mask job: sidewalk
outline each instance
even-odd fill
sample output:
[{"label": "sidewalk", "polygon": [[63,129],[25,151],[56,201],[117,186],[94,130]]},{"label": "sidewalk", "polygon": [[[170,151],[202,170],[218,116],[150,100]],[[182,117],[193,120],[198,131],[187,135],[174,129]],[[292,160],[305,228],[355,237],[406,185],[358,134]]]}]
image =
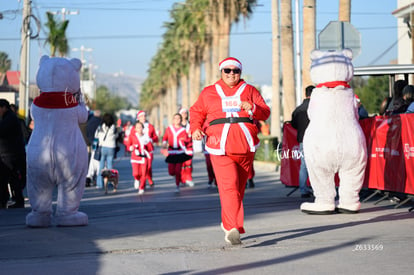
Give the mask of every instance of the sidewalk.
[{"label": "sidewalk", "polygon": [[286,197],[291,190],[280,183],[278,173],[256,163],[255,189],[246,189],[244,205],[246,234],[242,235],[242,246],[230,246],[225,244],[224,235],[220,228],[220,204],[217,190],[207,189],[207,176],[203,155],[199,154],[194,157],[194,187],[183,187],[180,194],[174,194],[174,179],[167,174],[167,166],[161,155],[156,155],[154,162],[154,189],[148,189],[143,196],[138,196],[134,187],[128,158],[122,158],[115,164],[121,175],[118,193],[104,195],[104,191],[93,188],[86,188],[80,210],[89,214],[89,225],[84,227],[32,229],[25,227],[25,216],[30,210],[29,205],[24,209],[11,209],[0,211],[0,234],[1,238],[0,263],[2,274],[256,274],[380,274],[411,273],[414,268],[412,257],[414,241],[414,212],[408,212],[411,203],[394,210],[394,204],[387,200],[375,205],[377,197],[362,205],[361,213],[354,215],[339,214],[324,216],[314,216],[301,213],[299,207],[302,200],[298,191]]}]

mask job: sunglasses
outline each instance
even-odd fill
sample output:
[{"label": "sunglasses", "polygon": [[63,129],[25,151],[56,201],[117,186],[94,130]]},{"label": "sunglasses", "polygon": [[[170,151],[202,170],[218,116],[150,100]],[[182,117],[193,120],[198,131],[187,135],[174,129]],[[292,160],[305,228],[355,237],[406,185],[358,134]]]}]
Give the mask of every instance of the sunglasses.
[{"label": "sunglasses", "polygon": [[241,72],[241,70],[237,68],[236,69],[224,68],[223,70],[225,74],[229,74],[231,71],[235,74],[240,74]]}]

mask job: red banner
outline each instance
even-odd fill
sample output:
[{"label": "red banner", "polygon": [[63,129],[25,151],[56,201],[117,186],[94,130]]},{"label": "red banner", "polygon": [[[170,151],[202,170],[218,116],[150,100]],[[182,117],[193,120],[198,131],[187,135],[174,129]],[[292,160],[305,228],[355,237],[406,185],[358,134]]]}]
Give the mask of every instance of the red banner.
[{"label": "red banner", "polygon": [[[364,187],[381,190],[411,194],[414,194],[414,114],[402,114],[388,117],[378,116],[361,120],[360,125],[365,135],[367,144],[368,160],[365,175]],[[296,140],[296,131],[289,123],[284,124],[282,149],[277,151],[281,162],[281,179],[282,183],[288,186],[298,186],[298,179],[300,164],[300,157],[294,152],[299,151],[299,146]]]},{"label": "red banner", "polygon": [[283,137],[282,148],[278,148],[277,152],[279,159],[281,162],[281,168],[280,179],[282,183],[288,186],[299,186],[299,181],[300,157],[299,143],[297,142],[296,135],[297,131],[292,127],[290,123],[285,123],[283,129]]}]

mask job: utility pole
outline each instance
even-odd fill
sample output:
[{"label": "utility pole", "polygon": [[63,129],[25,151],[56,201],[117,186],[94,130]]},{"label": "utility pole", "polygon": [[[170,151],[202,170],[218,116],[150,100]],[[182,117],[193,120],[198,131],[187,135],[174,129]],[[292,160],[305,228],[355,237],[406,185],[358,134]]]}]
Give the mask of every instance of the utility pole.
[{"label": "utility pole", "polygon": [[73,11],[68,10],[64,8],[63,8],[59,11],[53,11],[49,12],[55,15],[60,14],[62,15],[62,22],[66,20],[66,15],[77,15],[79,14],[79,10]]},{"label": "utility pole", "polygon": [[[412,63],[414,60],[414,12],[411,12],[410,15],[410,24],[411,42],[411,49]],[[411,77],[411,83],[414,83],[414,77],[412,74]]]},{"label": "utility pole", "polygon": [[276,137],[281,141],[281,120],[280,87],[280,34],[279,30],[280,26],[279,21],[279,0],[272,0],[272,8],[271,12],[272,16],[272,72],[272,103],[271,126],[271,135]]},{"label": "utility pole", "polygon": [[296,80],[295,78],[296,86],[296,106],[300,105],[302,100],[302,91],[301,74],[301,61],[300,40],[299,11],[299,0],[295,0],[295,24],[296,54]]},{"label": "utility pole", "polygon": [[82,63],[81,72],[81,80],[83,80],[83,75],[86,62],[85,58],[84,57],[84,52],[91,52],[94,50],[91,48],[87,48],[82,45],[80,48],[73,48],[72,51],[80,51],[80,59]]},{"label": "utility pole", "polygon": [[22,17],[21,40],[20,68],[19,98],[19,107],[18,114],[25,118],[26,122],[28,121],[28,117],[29,113],[28,108],[30,85],[29,69],[30,51],[30,37],[31,35],[30,30],[31,8],[31,0],[24,0]]}]

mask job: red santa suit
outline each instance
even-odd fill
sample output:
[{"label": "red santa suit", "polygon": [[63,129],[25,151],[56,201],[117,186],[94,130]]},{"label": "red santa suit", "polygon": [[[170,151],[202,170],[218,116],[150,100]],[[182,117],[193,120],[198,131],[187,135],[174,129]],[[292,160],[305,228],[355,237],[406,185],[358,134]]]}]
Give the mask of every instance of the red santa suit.
[{"label": "red santa suit", "polygon": [[166,161],[168,164],[168,171],[171,176],[175,176],[176,181],[176,185],[178,188],[181,181],[181,171],[183,163],[188,160],[192,157],[192,151],[187,150],[187,146],[191,141],[184,127],[175,128],[172,124],[166,130],[162,140],[163,144],[168,144],[168,155]]},{"label": "red santa suit", "polygon": [[144,134],[141,136],[138,135],[136,131],[131,131],[127,144],[129,149],[131,152],[131,158],[132,172],[134,179],[139,181],[139,190],[144,190],[147,177],[148,165],[152,158],[152,157],[149,151],[152,149],[150,139]]},{"label": "red santa suit", "polygon": [[123,139],[123,143],[125,147],[125,153],[130,152],[129,149],[128,143],[129,137],[131,133],[132,128],[133,130],[133,125],[129,123],[128,123],[124,125],[123,130],[124,135]]},{"label": "red santa suit", "polygon": [[[194,185],[193,181],[192,172],[193,168],[192,167],[192,159],[189,159],[183,163],[181,174],[181,180],[184,185],[186,183],[190,185],[188,186],[192,186]],[[190,125],[188,120],[187,123],[184,127],[185,128],[188,135],[188,139],[189,141],[186,146],[187,150],[187,154],[191,154],[192,156],[193,150],[193,143],[191,138]]]},{"label": "red santa suit", "polygon": [[158,143],[159,139],[157,134],[153,125],[147,122],[145,122],[144,125],[144,134],[148,136],[150,140],[149,148],[149,152],[151,156],[151,157],[148,163],[147,174],[147,179],[149,183],[151,186],[153,185],[152,172],[153,153],[154,149],[154,144],[157,143]]},{"label": "red santa suit", "polygon": [[[190,120],[191,133],[203,129],[204,122],[208,125],[205,130],[206,140],[205,148],[210,154],[219,190],[222,209],[222,225],[226,231],[235,228],[241,233],[246,233],[243,226],[244,222],[243,200],[248,174],[252,166],[255,150],[259,144],[258,129],[251,119],[265,120],[270,116],[270,110],[264,101],[258,90],[241,79],[237,85],[231,88],[221,79],[213,85],[207,87],[203,90],[195,103],[190,109]],[[249,113],[239,107],[242,101],[250,103],[253,107]]]}]

